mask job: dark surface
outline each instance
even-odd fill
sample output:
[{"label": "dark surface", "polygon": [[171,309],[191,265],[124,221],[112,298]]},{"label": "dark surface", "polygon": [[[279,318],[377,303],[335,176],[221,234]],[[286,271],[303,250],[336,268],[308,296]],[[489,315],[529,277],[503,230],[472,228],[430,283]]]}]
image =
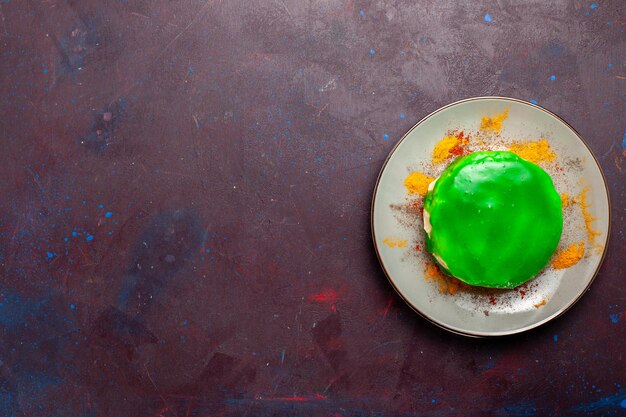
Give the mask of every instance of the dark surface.
[{"label": "dark surface", "polygon": [[[470,415],[501,416],[626,415],[624,223],[625,115],[624,2],[494,2],[441,2],[385,1],[373,3],[346,1],[125,1],[1,0],[0,4],[1,96],[0,331],[0,416],[437,416]],[[475,95],[504,95],[535,101],[565,118],[585,137],[600,160],[610,186],[613,218],[608,257],[589,293],[565,316],[526,334],[498,340],[476,340],[449,334],[417,316],[396,296],[377,263],[370,238],[370,200],[378,170],[391,147],[412,124],[441,105]]]}]

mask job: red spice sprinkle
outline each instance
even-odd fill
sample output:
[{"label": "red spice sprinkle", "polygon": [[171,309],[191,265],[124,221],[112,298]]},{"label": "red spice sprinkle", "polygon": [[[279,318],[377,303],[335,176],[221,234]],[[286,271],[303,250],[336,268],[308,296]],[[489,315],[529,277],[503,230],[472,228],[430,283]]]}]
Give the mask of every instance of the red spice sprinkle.
[{"label": "red spice sprinkle", "polygon": [[456,145],[448,151],[452,155],[456,156],[460,156],[464,154],[465,153],[465,149],[462,146]]},{"label": "red spice sprinkle", "polygon": [[495,296],[493,295],[489,295],[489,303],[493,305],[495,305],[497,301]]},{"label": "red spice sprinkle", "polygon": [[417,251],[421,251],[421,249],[419,245],[420,244],[416,244],[415,248]]},{"label": "red spice sprinkle", "polygon": [[449,150],[449,154],[456,156],[461,156],[467,154],[467,150],[464,146],[468,144],[469,139],[469,135],[466,136],[464,132],[453,131],[452,134],[458,139],[458,143],[453,147]]},{"label": "red spice sprinkle", "polygon": [[521,298],[524,298],[527,293],[529,288],[527,283],[517,288],[518,293],[521,295]]},{"label": "red spice sprinkle", "polygon": [[339,300],[339,295],[336,291],[332,289],[331,289],[326,290],[326,291],[315,294],[313,294],[308,297],[309,301],[322,302],[326,302],[333,303]]},{"label": "red spice sprinkle", "polygon": [[410,207],[411,207],[414,209],[419,210],[423,209],[423,201],[421,200],[417,200],[410,203]]}]

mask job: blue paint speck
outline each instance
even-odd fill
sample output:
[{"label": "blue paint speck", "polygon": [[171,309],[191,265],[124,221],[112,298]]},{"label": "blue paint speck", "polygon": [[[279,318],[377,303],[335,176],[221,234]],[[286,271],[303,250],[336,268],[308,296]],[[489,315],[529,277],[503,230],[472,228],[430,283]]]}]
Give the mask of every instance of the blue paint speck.
[{"label": "blue paint speck", "polygon": [[70,304],[70,309],[74,309],[77,307],[73,304]]},{"label": "blue paint speck", "polygon": [[615,314],[610,314],[610,319],[613,324],[617,324],[621,319],[622,314],[618,313],[613,313]]},{"label": "blue paint speck", "polygon": [[608,68],[612,68],[613,66],[612,62],[611,64],[610,62],[608,65]]},{"label": "blue paint speck", "polygon": [[553,341],[556,342],[558,341],[558,336],[556,333],[553,337]]},{"label": "blue paint speck", "polygon": [[92,241],[95,238],[91,235],[86,235],[88,236],[84,239],[88,242]]},{"label": "blue paint speck", "polygon": [[555,81],[556,80],[556,76],[554,75],[552,75],[548,78],[552,81]]},{"label": "blue paint speck", "polygon": [[182,323],[183,326],[187,326],[188,324],[188,320],[184,320]]},{"label": "blue paint speck", "polygon": [[193,74],[194,72],[194,68],[192,66],[188,66],[188,72],[189,74]]},{"label": "blue paint speck", "polygon": [[362,8],[359,12],[359,15],[362,17],[366,16],[365,15],[365,13],[363,9]]},{"label": "blue paint speck", "polygon": [[388,140],[389,139],[389,135],[388,134],[384,134],[383,137],[383,139]]},{"label": "blue paint speck", "polygon": [[405,117],[406,117],[404,113],[401,113],[400,115],[400,119],[405,119]]},{"label": "blue paint speck", "polygon": [[281,354],[281,363],[284,363],[285,355],[285,350],[283,350]]},{"label": "blue paint speck", "polygon": [[69,240],[68,236],[67,238],[66,236],[64,239],[65,242],[68,242]]},{"label": "blue paint speck", "polygon": [[511,416],[524,417],[530,417],[536,414],[537,410],[533,402],[529,401],[516,404],[512,404],[504,407],[504,411],[505,411],[507,415]]},{"label": "blue paint speck", "polygon": [[485,14],[484,18],[485,22],[490,23],[492,22],[492,16],[489,14]]},{"label": "blue paint speck", "polygon": [[72,231],[72,236],[74,237],[78,236],[78,233],[76,231]]},{"label": "blue paint speck", "polygon": [[375,50],[374,49],[370,49],[369,53],[370,55],[374,55],[375,54]]},{"label": "blue paint speck", "polygon": [[98,207],[98,208],[103,209],[104,207],[104,205],[103,204],[99,204]]},{"label": "blue paint speck", "polygon": [[435,404],[436,402],[435,398],[434,400],[433,398],[431,401],[432,404]]},{"label": "blue paint speck", "polygon": [[318,162],[322,162],[322,157],[317,157],[316,160]]},{"label": "blue paint speck", "polygon": [[[599,411],[606,410],[608,408],[615,407],[619,406],[626,409],[626,391],[620,388],[615,394],[600,398],[596,401],[586,403],[582,403],[572,409],[576,412],[582,412],[588,414],[600,415]],[[602,413],[602,415],[610,415],[607,413]]]},{"label": "blue paint speck", "polygon": [[46,65],[42,64],[43,72],[43,73],[47,73],[48,71],[48,69],[44,66]]},{"label": "blue paint speck", "polygon": [[598,4],[597,3],[593,3],[590,5],[590,9],[594,9],[598,8]]},{"label": "blue paint speck", "polygon": [[106,212],[105,215],[106,218],[108,218],[112,217],[113,213],[111,212]]},{"label": "blue paint speck", "polygon": [[55,254],[52,252],[47,252],[46,257],[48,258],[46,259],[50,259],[54,258]]},{"label": "blue paint speck", "polygon": [[530,103],[537,105],[538,104],[537,100],[532,99],[531,101],[530,99]]}]

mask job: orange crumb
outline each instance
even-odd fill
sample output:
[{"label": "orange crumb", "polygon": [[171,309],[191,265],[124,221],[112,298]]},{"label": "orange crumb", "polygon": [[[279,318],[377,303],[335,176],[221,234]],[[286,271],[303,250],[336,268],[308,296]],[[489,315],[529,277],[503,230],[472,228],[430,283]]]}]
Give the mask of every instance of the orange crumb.
[{"label": "orange crumb", "polygon": [[409,194],[414,194],[425,195],[428,191],[428,187],[431,182],[434,181],[434,177],[429,176],[424,174],[420,172],[413,172],[404,180],[404,184]]},{"label": "orange crumb", "polygon": [[543,300],[536,304],[534,304],[534,307],[538,309],[539,308],[545,305],[546,305],[547,301],[546,299],[541,299]]},{"label": "orange crumb", "polygon": [[425,278],[427,281],[431,281],[435,282],[438,286],[438,288],[441,293],[445,293],[447,290],[447,285],[444,277],[442,273],[437,265],[433,263],[427,263],[425,271]]},{"label": "orange crumb", "polygon": [[497,133],[501,131],[503,122],[508,116],[509,111],[507,108],[504,112],[493,117],[488,117],[486,116],[482,117],[481,123],[480,130],[485,131],[489,131]]},{"label": "orange crumb", "polygon": [[536,164],[543,162],[553,162],[556,158],[556,154],[551,149],[549,144],[546,139],[540,139],[542,140],[523,143],[513,143],[510,148],[510,151],[514,153],[520,157]]},{"label": "orange crumb", "polygon": [[562,207],[567,207],[569,204],[569,195],[566,193],[562,193],[561,196]]},{"label": "orange crumb", "polygon": [[450,152],[454,147],[458,145],[458,138],[455,136],[446,136],[436,144],[433,150],[432,157],[432,164],[438,164],[450,157]]},{"label": "orange crumb", "polygon": [[397,240],[390,238],[386,238],[382,241],[389,247],[392,248],[396,247],[401,248],[403,248],[407,246],[407,240]]},{"label": "orange crumb", "polygon": [[579,204],[581,208],[586,229],[587,233],[588,240],[591,245],[595,245],[595,241],[596,237],[601,233],[593,229],[592,224],[593,221],[598,220],[592,216],[589,210],[590,205],[586,202],[588,187],[585,187],[581,192],[573,201]]},{"label": "orange crumb", "polygon": [[565,249],[557,253],[555,257],[552,262],[552,266],[556,269],[563,269],[568,268],[574,265],[580,261],[584,254],[584,249],[585,245],[583,241],[569,246]]},{"label": "orange crumb", "polygon": [[446,294],[454,295],[464,284],[456,278],[445,276],[441,271],[438,265],[431,263],[427,263],[425,271],[425,279],[428,281],[432,281],[436,283],[440,292]]},{"label": "orange crumb", "polygon": [[435,146],[432,153],[432,164],[435,165],[440,163],[453,156],[460,156],[466,153],[465,145],[469,144],[470,138],[462,132],[454,132],[442,138]]},{"label": "orange crumb", "polygon": [[447,286],[448,284],[447,290],[450,295],[454,295],[458,290],[460,287],[460,281],[457,280],[453,278],[449,278],[448,280],[447,278]]},{"label": "orange crumb", "polygon": [[433,279],[437,278],[442,277],[442,274],[439,268],[436,264],[432,263],[428,263],[426,264],[425,277]]}]

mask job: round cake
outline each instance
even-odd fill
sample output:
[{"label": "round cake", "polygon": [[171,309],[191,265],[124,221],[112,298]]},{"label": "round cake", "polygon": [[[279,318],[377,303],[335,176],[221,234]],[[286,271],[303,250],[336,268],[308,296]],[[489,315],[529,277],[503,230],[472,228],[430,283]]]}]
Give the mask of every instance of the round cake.
[{"label": "round cake", "polygon": [[426,247],[433,255],[444,271],[470,285],[494,288],[513,288],[533,278],[548,262],[556,248],[562,232],[563,222],[561,200],[549,175],[540,167],[510,152],[502,151],[484,151],[457,158],[430,186],[424,201],[424,227],[426,234]]}]

